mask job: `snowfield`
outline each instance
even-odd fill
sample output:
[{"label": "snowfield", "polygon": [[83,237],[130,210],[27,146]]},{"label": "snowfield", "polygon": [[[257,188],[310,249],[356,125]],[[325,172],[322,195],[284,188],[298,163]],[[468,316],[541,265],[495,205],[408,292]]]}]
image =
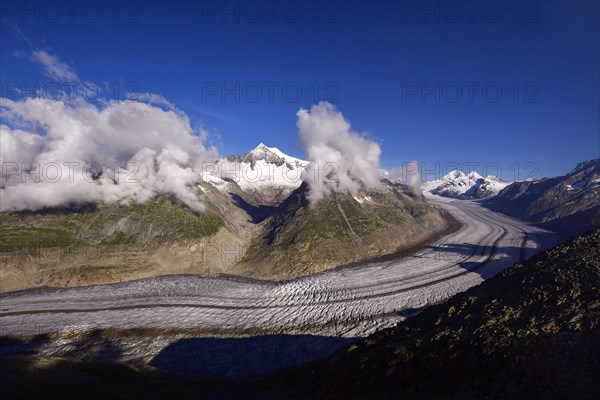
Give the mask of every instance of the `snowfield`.
[{"label": "snowfield", "polygon": [[559,239],[551,233],[486,209],[476,202],[467,200],[455,200],[431,196],[430,201],[436,206],[446,210],[463,224],[460,229],[411,255],[387,261],[338,269],[285,282],[265,282],[231,278],[205,278],[197,276],[167,276],[117,284],[61,289],[39,289],[0,295],[0,335],[28,335],[69,330],[89,330],[103,328],[160,328],[189,327],[232,330],[257,329],[264,331],[295,333],[307,332],[348,337],[366,336],[376,330],[395,324],[420,308],[444,300],[456,293],[478,284],[519,260],[556,244]]}]

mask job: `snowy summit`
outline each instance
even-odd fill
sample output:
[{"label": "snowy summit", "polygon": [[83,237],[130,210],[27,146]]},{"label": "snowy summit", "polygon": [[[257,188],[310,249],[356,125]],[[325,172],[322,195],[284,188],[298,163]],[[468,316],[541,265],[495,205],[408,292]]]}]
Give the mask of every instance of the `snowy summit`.
[{"label": "snowy summit", "polygon": [[310,162],[287,155],[277,148],[267,146],[261,142],[257,147],[241,156],[228,156],[226,161],[238,164],[238,176],[237,183],[242,187],[275,186],[298,187],[301,182],[301,174]]},{"label": "snowy summit", "polygon": [[470,172],[466,174],[459,170],[453,170],[438,180],[423,183],[422,188],[425,193],[429,193],[440,196],[463,199],[479,199],[494,196],[510,184],[495,176],[490,175],[486,177],[483,177],[475,171]]}]

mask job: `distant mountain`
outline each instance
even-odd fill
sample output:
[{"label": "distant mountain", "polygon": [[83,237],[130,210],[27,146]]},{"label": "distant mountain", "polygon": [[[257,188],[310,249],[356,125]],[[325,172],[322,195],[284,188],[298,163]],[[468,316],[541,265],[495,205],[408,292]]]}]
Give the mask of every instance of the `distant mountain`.
[{"label": "distant mountain", "polygon": [[277,166],[283,166],[285,165],[288,170],[293,170],[297,168],[305,168],[309,161],[299,159],[288,155],[284,153],[277,148],[267,146],[261,142],[257,147],[241,156],[228,156],[228,160],[243,163],[248,163],[255,167],[257,163],[261,161],[267,164],[273,164]]},{"label": "distant mountain", "polygon": [[466,174],[458,170],[454,170],[438,180],[423,183],[422,187],[422,191],[441,196],[462,199],[478,199],[487,198],[495,195],[510,184],[494,176],[483,177],[474,171]]},{"label": "distant mountain", "polygon": [[582,233],[592,228],[600,226],[600,158],[580,163],[570,172],[563,176],[523,182],[516,182],[508,186],[496,196],[488,201],[486,205],[493,210],[523,219],[542,224],[547,228],[573,235]]}]

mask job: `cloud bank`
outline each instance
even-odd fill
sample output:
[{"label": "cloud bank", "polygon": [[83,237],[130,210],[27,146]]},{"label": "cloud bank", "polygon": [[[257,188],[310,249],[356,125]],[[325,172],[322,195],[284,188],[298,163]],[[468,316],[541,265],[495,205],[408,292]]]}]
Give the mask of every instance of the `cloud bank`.
[{"label": "cloud bank", "polygon": [[335,193],[356,192],[360,187],[361,183],[370,188],[377,188],[380,184],[379,166],[381,150],[378,144],[362,135],[351,130],[350,122],[332,105],[325,101],[313,106],[310,110],[300,109],[297,114],[297,122],[300,142],[311,164],[303,174],[303,180],[309,184],[309,199],[312,204],[329,195]]},{"label": "cloud bank", "polygon": [[168,194],[175,196],[192,209],[201,212],[204,208],[199,198],[194,183],[201,180],[203,163],[218,159],[216,149],[205,149],[201,136],[191,128],[189,119],[178,111],[165,109],[139,101],[111,101],[101,108],[78,99],[71,103],[56,101],[50,102],[32,98],[17,102],[3,98],[0,104],[6,124],[0,125],[0,158],[2,162],[2,185],[0,211],[31,210],[97,201],[109,204],[116,203],[143,202],[155,195]]}]

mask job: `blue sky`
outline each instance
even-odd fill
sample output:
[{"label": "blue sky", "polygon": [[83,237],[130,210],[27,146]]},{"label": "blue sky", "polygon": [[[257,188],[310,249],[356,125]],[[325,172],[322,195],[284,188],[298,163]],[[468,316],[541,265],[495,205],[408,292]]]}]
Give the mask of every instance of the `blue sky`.
[{"label": "blue sky", "polygon": [[[567,173],[579,161],[600,157],[600,7],[596,1],[486,2],[471,7],[472,2],[283,2],[271,9],[268,2],[85,2],[71,10],[68,2],[54,2],[54,9],[40,2],[23,3],[8,1],[2,7],[0,78],[3,98],[10,95],[7,84],[15,82],[29,89],[50,80],[31,58],[32,49],[42,49],[73,68],[80,78],[103,87],[105,98],[121,97],[128,90],[160,94],[188,114],[194,124],[203,124],[222,154],[240,154],[262,142],[302,158],[296,124],[298,108],[308,108],[318,100],[329,100],[349,119],[354,129],[375,138],[382,146],[381,164],[389,168],[414,159],[444,168],[453,163],[482,172],[484,165],[501,165],[504,179],[551,176]],[[518,176],[510,168],[519,165]],[[486,172],[495,173],[493,166]]]}]

